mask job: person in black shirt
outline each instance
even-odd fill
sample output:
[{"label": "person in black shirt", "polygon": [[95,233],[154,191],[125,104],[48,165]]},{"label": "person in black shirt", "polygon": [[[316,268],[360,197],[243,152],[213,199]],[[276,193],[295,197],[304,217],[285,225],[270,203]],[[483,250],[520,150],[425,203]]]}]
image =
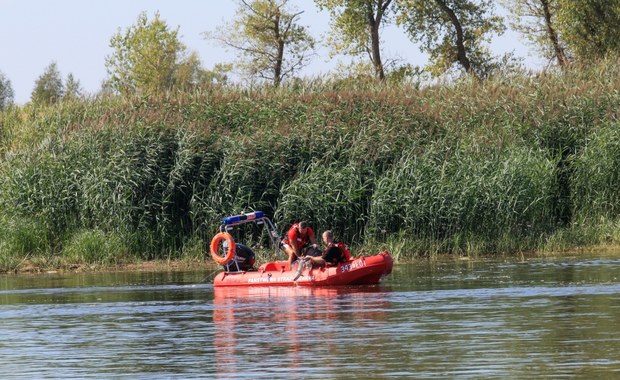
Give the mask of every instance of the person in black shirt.
[{"label": "person in black shirt", "polygon": [[345,244],[334,240],[334,236],[332,230],[327,230],[321,235],[326,246],[326,248],[320,256],[305,256],[305,260],[309,260],[314,267],[335,266],[339,264],[350,260],[351,258],[350,254]]}]

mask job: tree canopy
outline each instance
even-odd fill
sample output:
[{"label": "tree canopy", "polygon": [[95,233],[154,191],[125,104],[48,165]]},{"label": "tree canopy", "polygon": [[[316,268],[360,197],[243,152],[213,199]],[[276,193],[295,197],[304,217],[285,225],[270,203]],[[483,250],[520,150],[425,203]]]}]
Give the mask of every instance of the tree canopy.
[{"label": "tree canopy", "polygon": [[56,62],[53,62],[47,66],[43,73],[35,82],[35,86],[31,96],[31,101],[36,104],[45,104],[47,105],[56,103],[62,99],[64,92],[64,87],[61,75],[58,69]]},{"label": "tree canopy", "polygon": [[178,64],[186,49],[178,38],[178,29],[170,30],[166,22],[161,19],[158,12],[150,22],[145,12],[141,12],[136,21],[136,24],[126,29],[124,33],[119,30],[110,40],[110,45],[115,51],[106,58],[106,67],[110,76],[109,85],[115,90],[123,94],[132,93],[142,93],[153,94],[168,90],[174,85],[174,75]]},{"label": "tree canopy", "polygon": [[588,0],[584,1],[558,0],[558,19],[562,36],[576,58],[582,61],[590,61],[603,58],[609,54],[620,54],[620,3],[616,0]]},{"label": "tree canopy", "polygon": [[4,110],[4,109],[13,104],[14,98],[14,92],[12,87],[11,82],[4,74],[5,73],[0,72],[0,111]]},{"label": "tree canopy", "polygon": [[288,6],[288,0],[254,0],[250,1],[240,0],[238,4],[237,16],[233,22],[224,26],[216,32],[206,32],[204,37],[218,41],[225,46],[234,49],[238,54],[238,61],[234,64],[242,72],[251,78],[257,78],[272,82],[274,86],[278,86],[282,81],[295,75],[298,71],[309,63],[311,57],[314,53],[315,41],[306,28],[298,23],[300,15],[304,12],[296,11]]},{"label": "tree canopy", "polygon": [[[349,74],[399,81],[415,75],[422,77],[466,73],[477,78],[485,78],[499,69],[511,70],[514,60],[509,53],[502,60],[492,54],[490,48],[491,39],[505,31],[504,19],[495,13],[496,2],[489,0],[313,0],[318,8],[329,13],[331,29],[324,43],[331,48],[331,55],[342,54],[355,59],[348,68],[353,70]],[[237,53],[235,62],[216,64],[212,70],[204,69],[197,52],[189,52],[179,38],[179,28],[170,28],[157,11],[151,19],[144,11],[138,15],[135,24],[114,34],[109,41],[113,52],[104,59],[108,75],[100,91],[111,94],[157,94],[173,89],[186,91],[214,84],[228,84],[230,71],[236,68],[253,80],[266,81],[276,86],[300,73],[315,55],[316,40],[300,22],[303,12],[291,7],[288,0],[236,0],[238,8],[235,19],[214,31],[204,33],[205,37],[219,42]],[[512,28],[521,33],[542,56],[563,67],[575,61],[587,66],[608,57],[620,57],[620,2],[616,0],[499,0],[510,13]],[[429,56],[428,65],[423,68],[406,63],[399,68],[383,56],[382,28],[391,25],[402,28],[421,51]],[[51,104],[58,101],[82,96],[81,84],[70,73],[64,84],[54,61],[35,82],[30,99],[36,103]],[[14,102],[12,83],[0,72],[0,111]]]},{"label": "tree canopy", "polygon": [[63,99],[74,99],[79,98],[82,94],[82,90],[81,86],[80,81],[75,78],[73,74],[69,73],[67,76],[64,86],[64,90]]},{"label": "tree canopy", "polygon": [[412,40],[421,44],[421,50],[430,55],[429,69],[433,75],[439,76],[453,69],[455,65],[460,66],[462,70],[476,77],[486,76],[494,66],[493,58],[487,46],[492,36],[496,34],[501,34],[505,29],[502,18],[493,14],[494,8],[493,3],[489,0],[402,0],[400,4],[400,11],[397,19],[399,24],[403,26]]},{"label": "tree canopy", "polygon": [[351,55],[355,57],[368,56],[373,68],[376,77],[381,80],[385,80],[385,69],[383,60],[381,56],[381,47],[380,32],[381,28],[389,19],[394,10],[393,0],[314,0],[320,9],[327,9],[331,17],[331,31],[328,42],[334,53]]},{"label": "tree canopy", "polygon": [[524,36],[527,41],[539,51],[544,58],[555,61],[559,65],[563,67],[569,63],[569,56],[566,44],[560,36],[559,23],[557,16],[559,9],[559,4],[558,0],[503,0],[503,4],[510,10],[512,20],[511,27]]}]

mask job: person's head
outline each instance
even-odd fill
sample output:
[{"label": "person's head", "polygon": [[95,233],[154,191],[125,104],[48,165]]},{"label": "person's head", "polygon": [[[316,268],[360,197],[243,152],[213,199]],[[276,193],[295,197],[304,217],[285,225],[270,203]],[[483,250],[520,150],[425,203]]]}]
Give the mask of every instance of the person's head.
[{"label": "person's head", "polygon": [[304,221],[301,221],[298,226],[299,226],[299,231],[303,234],[305,234],[306,233],[309,226],[308,222]]},{"label": "person's head", "polygon": [[331,230],[327,230],[323,232],[322,237],[323,240],[325,244],[328,244],[333,242],[334,240],[334,236]]}]

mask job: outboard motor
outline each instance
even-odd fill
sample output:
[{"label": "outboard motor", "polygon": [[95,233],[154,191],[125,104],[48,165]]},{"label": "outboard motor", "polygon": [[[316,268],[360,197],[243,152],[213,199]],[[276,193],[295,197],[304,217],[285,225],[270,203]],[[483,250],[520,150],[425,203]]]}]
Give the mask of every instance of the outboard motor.
[{"label": "outboard motor", "polygon": [[245,271],[251,271],[255,270],[254,266],[255,262],[255,253],[248,247],[239,243],[235,243],[235,256],[233,260],[224,266],[226,271],[230,272]]}]

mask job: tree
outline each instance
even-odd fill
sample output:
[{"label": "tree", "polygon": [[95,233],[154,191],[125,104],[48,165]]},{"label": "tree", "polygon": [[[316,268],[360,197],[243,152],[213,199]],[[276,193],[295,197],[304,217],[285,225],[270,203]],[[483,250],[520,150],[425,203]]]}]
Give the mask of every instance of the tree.
[{"label": "tree", "polygon": [[2,111],[9,106],[13,104],[14,98],[14,92],[12,87],[11,82],[1,71],[0,73],[0,111]]},{"label": "tree", "polygon": [[203,69],[201,67],[201,62],[196,52],[192,52],[176,68],[174,76],[174,84],[177,89],[188,90],[197,87],[200,82]]},{"label": "tree", "polygon": [[234,69],[232,64],[221,63],[219,64],[215,64],[212,70],[204,70],[202,73],[202,78],[201,82],[204,84],[224,84],[228,83],[229,73]]},{"label": "tree", "polygon": [[52,62],[45,70],[43,74],[35,81],[35,86],[31,96],[31,101],[36,104],[50,105],[56,103],[62,99],[64,92],[64,87],[60,73],[57,67],[56,62]]},{"label": "tree", "polygon": [[616,0],[585,0],[581,1],[567,0],[557,0],[559,4],[557,16],[561,35],[576,59],[583,61],[590,61],[602,58],[611,53],[620,54],[620,2]]},{"label": "tree", "polygon": [[493,14],[493,4],[491,0],[404,0],[400,2],[400,10],[397,20],[398,24],[404,26],[412,41],[421,43],[421,50],[429,54],[431,63],[429,67],[432,74],[436,76],[442,75],[452,69],[456,63],[467,73],[475,77],[483,77],[489,75],[493,68],[498,67],[485,44],[489,42],[492,34],[502,34],[505,29],[502,18]]},{"label": "tree", "polygon": [[168,90],[173,86],[175,71],[180,60],[185,52],[185,46],[178,40],[178,30],[169,30],[166,22],[160,19],[160,14],[156,13],[152,21],[148,20],[146,12],[142,12],[138,17],[135,25],[130,27],[122,34],[120,30],[110,39],[110,45],[115,51],[106,58],[106,68],[110,77],[108,85],[122,94],[142,93],[155,94]]},{"label": "tree", "polygon": [[227,73],[232,69],[230,65],[216,64],[213,70],[209,70],[202,68],[201,62],[196,52],[191,52],[183,61],[179,63],[175,72],[174,82],[175,88],[183,90],[190,90],[207,86],[213,84],[225,84],[228,78]]},{"label": "tree", "polygon": [[250,1],[240,0],[236,18],[232,23],[224,26],[220,32],[210,33],[205,33],[206,38],[213,39],[238,52],[239,60],[235,66],[251,77],[255,77],[272,82],[274,86],[279,86],[282,81],[292,76],[308,64],[314,52],[315,41],[304,26],[298,24],[299,15],[303,14],[287,7],[288,0],[254,0]]},{"label": "tree", "polygon": [[79,80],[74,78],[73,74],[69,73],[65,82],[65,89],[63,99],[77,99],[82,95],[82,91],[81,86]]},{"label": "tree", "polygon": [[519,32],[536,47],[537,47],[545,58],[555,60],[560,67],[565,67],[569,62],[569,58],[566,45],[561,38],[558,27],[558,22],[557,15],[559,8],[559,4],[558,0],[503,0],[504,5],[511,11],[514,21],[510,23],[514,30]]},{"label": "tree", "polygon": [[386,19],[393,11],[394,6],[392,0],[314,0],[320,9],[326,9],[330,12],[331,24],[331,33],[329,41],[334,53],[342,53],[357,56],[368,55],[377,78],[383,81],[385,77],[385,69],[381,54],[380,28],[386,23]]}]

